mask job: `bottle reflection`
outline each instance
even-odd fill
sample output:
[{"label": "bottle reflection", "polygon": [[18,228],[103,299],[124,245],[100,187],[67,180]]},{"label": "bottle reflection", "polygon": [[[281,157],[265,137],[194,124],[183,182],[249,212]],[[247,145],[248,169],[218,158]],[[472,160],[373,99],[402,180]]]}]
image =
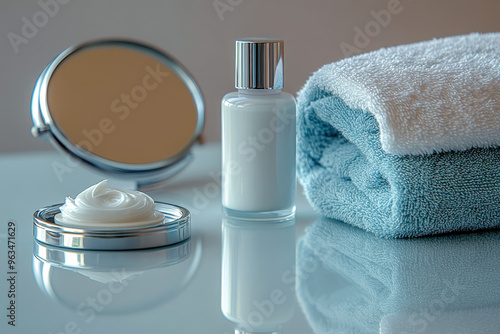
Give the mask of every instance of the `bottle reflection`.
[{"label": "bottle reflection", "polygon": [[125,313],[147,309],[166,302],[181,292],[194,275],[200,263],[201,255],[201,240],[192,238],[184,242],[172,246],[150,249],[131,251],[96,251],[67,249],[46,245],[35,241],[33,255],[33,273],[38,286],[44,292],[51,298],[74,310],[76,314],[87,322],[92,321],[97,315]]},{"label": "bottle reflection", "polygon": [[222,284],[221,307],[224,316],[235,324],[235,333],[279,333],[282,325],[292,318],[294,312],[295,294],[295,219],[279,222],[252,222],[226,218],[222,224]]},{"label": "bottle reflection", "polygon": [[297,290],[299,302],[306,315],[311,326],[317,333],[498,333],[500,322],[500,232],[494,231],[412,239],[391,240],[378,238],[369,233],[343,223],[324,219],[316,222],[299,241],[297,255]]}]

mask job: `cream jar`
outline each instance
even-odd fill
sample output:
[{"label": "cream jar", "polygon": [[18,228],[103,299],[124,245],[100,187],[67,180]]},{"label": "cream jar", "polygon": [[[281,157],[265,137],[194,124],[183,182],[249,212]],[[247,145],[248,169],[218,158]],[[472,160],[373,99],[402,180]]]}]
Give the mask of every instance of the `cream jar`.
[{"label": "cream jar", "polygon": [[141,192],[116,189],[108,186],[105,180],[81,192],[75,199],[68,197],[63,205],[58,204],[37,210],[34,214],[34,238],[38,241],[45,244],[62,247],[92,250],[119,250],[151,248],[171,245],[184,241],[190,237],[190,212],[186,209],[172,204],[156,202],[149,196]]}]

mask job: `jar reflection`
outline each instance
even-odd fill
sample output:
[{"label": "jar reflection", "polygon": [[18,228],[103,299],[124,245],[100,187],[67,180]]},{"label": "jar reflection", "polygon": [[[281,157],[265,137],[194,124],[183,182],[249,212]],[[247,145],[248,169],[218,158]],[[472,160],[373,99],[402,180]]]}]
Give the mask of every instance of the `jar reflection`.
[{"label": "jar reflection", "polygon": [[151,249],[132,251],[85,251],[70,249],[65,249],[34,242],[33,263],[33,273],[38,287],[52,299],[74,310],[77,316],[86,321],[91,321],[95,316],[110,314],[121,314],[148,309],[167,302],[180,293],[194,276],[200,263],[202,249],[200,239],[188,239],[187,241],[171,246]]}]

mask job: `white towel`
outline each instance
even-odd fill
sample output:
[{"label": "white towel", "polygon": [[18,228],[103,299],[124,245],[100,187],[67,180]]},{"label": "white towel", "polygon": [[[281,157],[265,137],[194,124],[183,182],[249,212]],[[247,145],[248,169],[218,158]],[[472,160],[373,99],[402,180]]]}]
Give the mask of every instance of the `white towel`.
[{"label": "white towel", "polygon": [[490,33],[484,34],[475,33],[467,35],[450,37],[412,44],[386,48],[353,57],[324,66],[316,77],[322,80],[318,83],[325,91],[339,97],[352,109],[360,109],[373,115],[379,124],[382,147],[385,152],[397,155],[413,155],[428,154],[444,151],[460,151],[475,147],[495,147],[500,145],[500,33]]}]

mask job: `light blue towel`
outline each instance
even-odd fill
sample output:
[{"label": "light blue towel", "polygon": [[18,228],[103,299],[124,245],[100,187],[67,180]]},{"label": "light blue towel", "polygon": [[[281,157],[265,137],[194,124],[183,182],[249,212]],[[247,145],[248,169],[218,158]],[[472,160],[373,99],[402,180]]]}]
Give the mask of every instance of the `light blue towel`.
[{"label": "light blue towel", "polygon": [[438,333],[498,333],[500,328],[500,245],[500,230],[492,231],[398,240],[382,239],[362,230],[338,221],[323,219],[313,224],[298,242],[297,257],[297,296],[308,321],[315,333]]},{"label": "light blue towel", "polygon": [[459,36],[384,49],[326,65],[311,77],[299,94],[298,101],[298,176],[313,207],[323,216],[341,220],[372,232],[381,237],[411,237],[456,231],[475,230],[500,226],[500,99],[500,33]]}]

